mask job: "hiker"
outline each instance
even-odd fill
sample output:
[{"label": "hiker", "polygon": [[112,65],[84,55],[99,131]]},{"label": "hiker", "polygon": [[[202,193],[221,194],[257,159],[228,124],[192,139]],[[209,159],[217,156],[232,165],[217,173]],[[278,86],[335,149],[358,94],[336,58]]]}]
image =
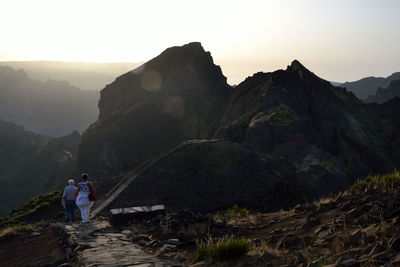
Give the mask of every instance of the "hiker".
[{"label": "hiker", "polygon": [[76,193],[76,203],[79,208],[81,212],[82,222],[84,223],[88,222],[90,211],[91,206],[93,205],[93,201],[90,200],[89,197],[90,194],[94,196],[94,190],[93,186],[88,180],[88,175],[84,172],[81,176],[82,180],[83,181],[78,184],[78,189]]},{"label": "hiker", "polygon": [[69,186],[65,187],[62,197],[62,204],[65,210],[65,220],[66,224],[70,219],[72,223],[75,221],[75,195],[77,191],[77,187],[75,186],[74,185],[74,181],[75,180],[71,179],[68,182]]}]

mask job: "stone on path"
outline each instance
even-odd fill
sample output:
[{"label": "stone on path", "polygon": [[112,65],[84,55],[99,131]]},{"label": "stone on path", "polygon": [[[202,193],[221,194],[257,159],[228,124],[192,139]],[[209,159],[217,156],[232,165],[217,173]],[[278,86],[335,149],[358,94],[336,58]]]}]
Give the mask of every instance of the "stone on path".
[{"label": "stone on path", "polygon": [[114,228],[111,227],[107,220],[103,219],[99,219],[85,224],[80,224],[66,225],[65,229],[69,236],[69,244],[72,249],[77,251],[79,263],[83,266],[134,266],[153,267],[172,266],[173,264],[157,257],[146,253],[130,241],[127,235],[127,230],[123,233]]}]

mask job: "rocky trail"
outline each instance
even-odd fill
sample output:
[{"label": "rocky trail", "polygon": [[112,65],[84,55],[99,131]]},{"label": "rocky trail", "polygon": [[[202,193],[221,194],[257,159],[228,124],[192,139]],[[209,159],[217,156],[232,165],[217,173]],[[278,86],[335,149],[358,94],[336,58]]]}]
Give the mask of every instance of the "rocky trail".
[{"label": "rocky trail", "polygon": [[148,267],[174,266],[172,263],[146,253],[139,247],[131,242],[128,237],[131,231],[127,230],[121,231],[111,227],[106,219],[98,219],[88,223],[84,224],[65,225],[66,232],[69,236],[68,241],[70,248],[74,251],[80,266],[125,266]]}]

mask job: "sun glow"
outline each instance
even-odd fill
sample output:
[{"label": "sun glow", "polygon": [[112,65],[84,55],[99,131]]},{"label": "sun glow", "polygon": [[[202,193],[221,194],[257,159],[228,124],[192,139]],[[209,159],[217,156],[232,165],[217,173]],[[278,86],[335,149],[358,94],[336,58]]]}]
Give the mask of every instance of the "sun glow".
[{"label": "sun glow", "polygon": [[355,0],[321,1],[317,0],[301,1],[287,0],[213,1],[209,0],[201,1],[176,0],[170,1],[126,1],[122,0],[110,1],[68,1],[40,0],[36,1],[2,0],[0,15],[1,34],[0,51],[0,60],[54,60],[100,62],[146,61],[157,55],[168,47],[195,41],[201,41],[206,50],[211,51],[216,63],[220,65],[232,84],[259,70],[268,71],[284,67],[296,58],[325,78],[338,81],[349,80],[373,73],[384,75],[400,68],[400,55],[397,51],[397,45],[400,40],[400,23],[396,12],[399,6],[398,1],[373,1]]}]

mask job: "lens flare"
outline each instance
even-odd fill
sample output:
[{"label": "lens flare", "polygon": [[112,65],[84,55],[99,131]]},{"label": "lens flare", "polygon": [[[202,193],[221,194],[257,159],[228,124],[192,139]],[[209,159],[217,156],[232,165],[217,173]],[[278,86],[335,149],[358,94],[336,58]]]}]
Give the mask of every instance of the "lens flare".
[{"label": "lens flare", "polygon": [[171,96],[167,98],[164,103],[164,108],[165,112],[173,116],[178,116],[176,117],[183,115],[184,111],[185,111],[184,106],[184,101],[181,97],[177,96]]},{"label": "lens flare", "polygon": [[153,92],[157,91],[161,88],[162,82],[162,78],[159,73],[153,70],[149,69],[145,69],[143,73],[141,74],[140,79],[141,84],[144,89],[148,91]]}]

